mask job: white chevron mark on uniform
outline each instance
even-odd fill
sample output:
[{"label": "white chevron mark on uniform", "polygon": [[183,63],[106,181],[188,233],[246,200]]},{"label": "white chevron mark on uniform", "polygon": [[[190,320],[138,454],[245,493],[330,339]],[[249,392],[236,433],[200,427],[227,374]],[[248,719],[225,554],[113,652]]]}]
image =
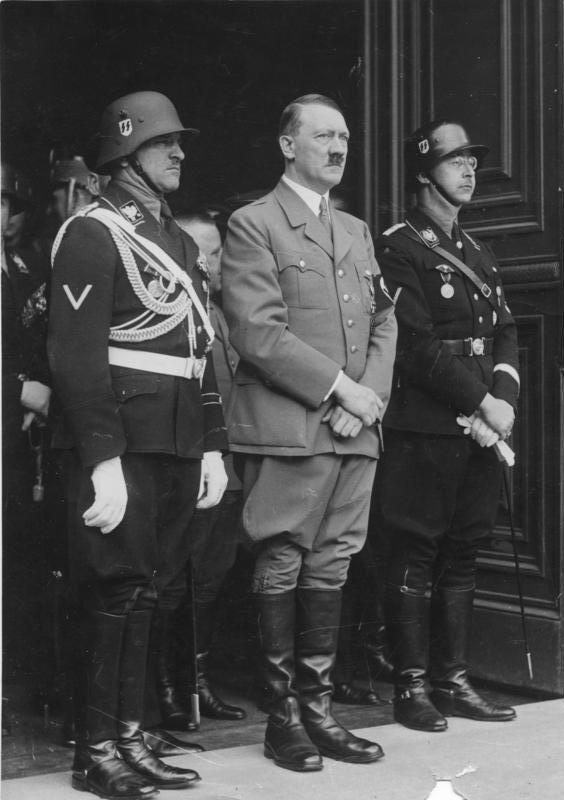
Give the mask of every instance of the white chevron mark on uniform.
[{"label": "white chevron mark on uniform", "polygon": [[79,310],[80,307],[89,293],[92,288],[91,284],[86,285],[86,286],[77,300],[71,290],[67,284],[63,284],[63,288],[71,304],[75,310]]}]

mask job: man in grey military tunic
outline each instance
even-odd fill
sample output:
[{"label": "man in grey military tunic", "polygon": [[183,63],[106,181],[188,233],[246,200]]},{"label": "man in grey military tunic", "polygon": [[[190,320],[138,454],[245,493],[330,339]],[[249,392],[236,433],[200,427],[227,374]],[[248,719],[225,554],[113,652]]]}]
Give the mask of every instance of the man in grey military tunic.
[{"label": "man in grey military tunic", "polygon": [[222,264],[224,309],[232,342],[240,357],[230,401],[229,426],[230,447],[244,459],[244,526],[251,539],[259,543],[252,585],[259,611],[264,687],[270,701],[264,753],[280,766],[302,772],[322,768],[321,756],[365,764],[384,755],[379,745],[354,736],[337,722],[331,713],[332,679],[343,586],[351,555],[361,549],[365,538],[371,490],[380,448],[379,425],[387,403],[395,348],[396,326],[391,299],[387,295],[374,255],[367,224],[329,203],[329,191],[341,181],[346,161],[349,133],[344,117],[332,99],[312,94],[290,103],[281,116],[279,142],[285,165],[284,175],[273,192],[235,212],[230,219]]}]

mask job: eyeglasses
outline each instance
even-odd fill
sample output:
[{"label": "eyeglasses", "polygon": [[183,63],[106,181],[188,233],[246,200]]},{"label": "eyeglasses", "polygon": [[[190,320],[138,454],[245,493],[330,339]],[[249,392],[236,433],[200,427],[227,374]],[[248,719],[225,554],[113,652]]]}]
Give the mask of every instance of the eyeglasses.
[{"label": "eyeglasses", "polygon": [[461,154],[459,155],[453,156],[446,159],[445,160],[448,165],[456,169],[460,170],[466,167],[470,167],[474,171],[477,169],[478,163],[476,156],[472,155]]}]

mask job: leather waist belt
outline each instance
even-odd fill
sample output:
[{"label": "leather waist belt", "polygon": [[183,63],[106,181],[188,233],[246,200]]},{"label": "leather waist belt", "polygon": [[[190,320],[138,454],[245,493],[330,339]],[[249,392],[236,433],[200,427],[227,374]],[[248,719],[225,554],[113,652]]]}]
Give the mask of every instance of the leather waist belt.
[{"label": "leather waist belt", "polygon": [[201,379],[205,370],[206,358],[184,358],[140,350],[120,348],[109,346],[108,351],[109,361],[111,365],[156,373],[165,374],[188,379]]},{"label": "leather waist belt", "polygon": [[482,337],[478,338],[467,337],[469,338],[454,340],[442,340],[443,347],[450,353],[454,355],[465,356],[482,356],[491,355],[493,352],[494,339]]}]

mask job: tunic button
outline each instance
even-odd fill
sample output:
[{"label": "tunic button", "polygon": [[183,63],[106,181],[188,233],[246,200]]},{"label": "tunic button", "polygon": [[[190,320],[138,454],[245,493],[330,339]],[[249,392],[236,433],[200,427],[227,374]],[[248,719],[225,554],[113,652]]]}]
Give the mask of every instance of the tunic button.
[{"label": "tunic button", "polygon": [[197,334],[200,334],[202,331],[202,326],[197,326],[196,330]]},{"label": "tunic button", "polygon": [[475,301],[477,301],[479,298],[478,294],[476,293],[475,292],[473,296]]},{"label": "tunic button", "polygon": [[299,264],[300,267],[305,267],[305,261],[302,259],[300,259]]},{"label": "tunic button", "polygon": [[352,345],[350,349],[352,353],[355,353],[358,349],[359,348],[355,345]]},{"label": "tunic button", "polygon": [[344,294],[343,297],[344,302],[348,302],[350,299],[350,295],[348,294]]},{"label": "tunic button", "polygon": [[481,325],[483,322],[483,318],[484,320],[483,316],[481,316],[478,319],[478,321]]},{"label": "tunic button", "polygon": [[354,325],[354,321],[352,319],[348,319],[347,321],[347,325],[349,328],[353,326]]},{"label": "tunic button", "polygon": [[338,277],[343,277],[345,273],[344,272],[342,269],[339,269],[337,272]]}]

